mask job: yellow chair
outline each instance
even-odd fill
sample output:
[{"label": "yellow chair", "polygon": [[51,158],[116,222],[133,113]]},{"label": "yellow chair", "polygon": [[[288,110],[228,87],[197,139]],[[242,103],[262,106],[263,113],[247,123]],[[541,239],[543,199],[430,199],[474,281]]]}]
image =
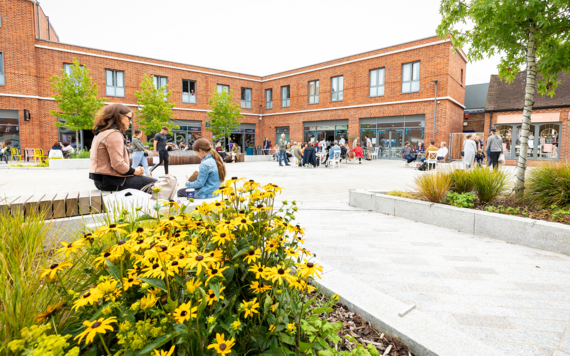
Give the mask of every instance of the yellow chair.
[{"label": "yellow chair", "polygon": [[48,157],[44,154],[43,149],[39,148],[35,149],[33,149],[34,151],[34,157],[39,159],[40,161],[40,163],[46,160],[47,158]]},{"label": "yellow chair", "polygon": [[17,148],[10,148],[10,152],[11,156],[10,161],[11,162],[15,157],[18,158],[18,161],[21,162],[23,157],[19,152]]}]

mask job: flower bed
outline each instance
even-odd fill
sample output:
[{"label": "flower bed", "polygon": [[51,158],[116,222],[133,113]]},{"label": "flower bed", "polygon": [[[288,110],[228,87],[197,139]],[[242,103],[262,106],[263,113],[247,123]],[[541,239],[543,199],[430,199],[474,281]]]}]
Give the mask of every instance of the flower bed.
[{"label": "flower bed", "polygon": [[[264,185],[232,177],[220,189],[222,200],[208,204],[204,203],[191,212],[176,202],[165,202],[168,207],[166,214],[157,218],[123,211],[95,231],[78,234],[74,242],[61,242],[59,248],[43,252],[44,222],[4,216],[2,223],[27,226],[0,250],[0,262],[13,261],[11,266],[4,264],[4,268],[14,272],[9,276],[3,276],[9,283],[0,300],[6,312],[0,319],[3,324],[0,353],[10,351],[14,354],[44,354],[50,351],[55,355],[227,355],[264,354],[268,355],[309,354],[336,355],[342,340],[338,334],[346,325],[337,316],[339,308],[334,301],[316,296],[310,282],[322,272],[322,268],[311,260],[312,254],[302,247],[304,230],[292,223],[297,208],[294,201],[274,208],[275,197],[282,189],[272,184]],[[352,346],[355,355],[379,355],[374,341],[365,347],[357,347],[357,340]],[[17,248],[26,252],[21,257],[13,256]],[[34,244],[22,244],[27,239],[34,240]],[[403,346],[394,347],[397,356]],[[8,302],[14,313],[8,315]]]}]

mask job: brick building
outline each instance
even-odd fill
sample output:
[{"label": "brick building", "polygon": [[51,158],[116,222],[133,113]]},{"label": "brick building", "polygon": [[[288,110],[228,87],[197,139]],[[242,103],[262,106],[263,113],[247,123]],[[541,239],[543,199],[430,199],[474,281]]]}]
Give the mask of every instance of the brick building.
[{"label": "brick building", "polygon": [[[533,166],[544,160],[561,160],[568,161],[570,156],[570,74],[559,73],[560,84],[553,98],[535,93],[529,138],[529,147],[527,155],[527,165]],[[520,148],[519,133],[521,129],[524,102],[526,75],[526,71],[522,71],[516,76],[514,81],[510,84],[501,81],[497,75],[492,75],[490,80],[487,101],[485,108],[485,134],[494,127],[503,138],[504,153],[507,165],[517,165]]]},{"label": "brick building", "polygon": [[485,114],[485,109],[489,86],[488,82],[483,84],[479,84],[467,85],[465,88],[465,104],[463,128],[463,132],[479,133],[484,132]]},{"label": "brick building", "polygon": [[[55,140],[75,140],[73,132],[56,128],[53,124],[57,119],[48,112],[56,109],[49,78],[58,73],[75,58],[90,70],[90,75],[98,85],[100,96],[108,98],[108,103],[123,103],[135,110],[138,104],[134,95],[145,73],[154,75],[158,85],[167,84],[175,104],[173,121],[181,128],[174,132],[175,139],[186,141],[192,136],[212,137],[207,128],[208,96],[216,90],[233,89],[234,100],[241,105],[244,118],[234,137],[242,146],[254,142],[259,146],[265,136],[274,143],[277,135],[284,133],[293,141],[307,141],[313,138],[337,139],[342,135],[352,141],[354,137],[368,135],[383,158],[399,158],[399,147],[406,141],[418,142],[429,141],[434,137],[437,142],[447,141],[451,132],[462,132],[466,58],[460,51],[454,52],[450,43],[435,36],[266,76],[249,75],[61,43],[58,36],[35,0],[0,0],[0,70],[0,141],[6,141],[19,148],[35,147],[50,148]],[[80,139],[88,147],[93,134],[84,130]],[[436,114],[434,121],[434,80],[438,80]]]}]

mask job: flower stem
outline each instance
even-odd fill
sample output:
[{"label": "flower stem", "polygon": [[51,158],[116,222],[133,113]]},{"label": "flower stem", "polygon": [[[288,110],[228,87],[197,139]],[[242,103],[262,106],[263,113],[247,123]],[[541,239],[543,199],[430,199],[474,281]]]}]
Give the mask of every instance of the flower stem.
[{"label": "flower stem", "polygon": [[111,354],[101,334],[98,334],[99,337],[102,342],[104,347],[106,351],[108,356],[111,356]]},{"label": "flower stem", "polygon": [[53,314],[52,312],[51,319],[54,329],[55,334],[58,334],[57,328],[55,323],[54,320]]}]

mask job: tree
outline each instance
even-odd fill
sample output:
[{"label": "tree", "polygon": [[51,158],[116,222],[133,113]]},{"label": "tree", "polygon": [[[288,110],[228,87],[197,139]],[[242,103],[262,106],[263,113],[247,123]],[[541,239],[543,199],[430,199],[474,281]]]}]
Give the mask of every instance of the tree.
[{"label": "tree", "polygon": [[221,136],[229,139],[231,134],[231,130],[240,125],[239,119],[243,118],[239,105],[232,101],[233,94],[233,90],[229,93],[224,90],[221,92],[216,92],[211,95],[208,101],[212,109],[208,114],[210,117],[210,127],[207,129],[212,132],[214,136]]},{"label": "tree", "polygon": [[175,104],[169,100],[171,93],[168,89],[167,85],[157,88],[154,82],[154,76],[145,74],[140,85],[140,91],[136,91],[135,94],[139,108],[136,115],[140,118],[138,122],[146,136],[148,136],[160,131],[162,126],[166,126],[170,128],[179,128],[170,120],[173,115],[172,110]]},{"label": "tree", "polygon": [[81,149],[79,141],[79,130],[88,129],[92,129],[93,126],[95,113],[104,106],[105,98],[98,98],[97,84],[92,82],[88,69],[84,66],[80,66],[78,60],[74,58],[70,74],[66,73],[65,69],[62,69],[62,76],[53,75],[50,79],[53,91],[58,93],[52,96],[55,100],[59,110],[50,110],[51,114],[63,120],[65,122],[55,122],[54,125],[58,127],[64,127],[76,132],[76,138],[77,150]]},{"label": "tree", "polygon": [[[526,82],[521,135],[521,146],[516,174],[515,192],[519,198],[524,190],[529,131],[534,100],[534,96],[536,89],[540,94],[553,96],[558,85],[558,72],[570,72],[570,3],[566,0],[442,0],[440,7],[442,21],[437,30],[437,34],[442,38],[449,37],[454,47],[470,46],[467,57],[472,62],[497,54],[501,54],[501,61],[498,67],[499,77],[511,83],[522,66],[526,63]],[[473,24],[473,30],[460,30],[461,25],[469,23]],[[537,83],[537,74],[540,78]]]}]

